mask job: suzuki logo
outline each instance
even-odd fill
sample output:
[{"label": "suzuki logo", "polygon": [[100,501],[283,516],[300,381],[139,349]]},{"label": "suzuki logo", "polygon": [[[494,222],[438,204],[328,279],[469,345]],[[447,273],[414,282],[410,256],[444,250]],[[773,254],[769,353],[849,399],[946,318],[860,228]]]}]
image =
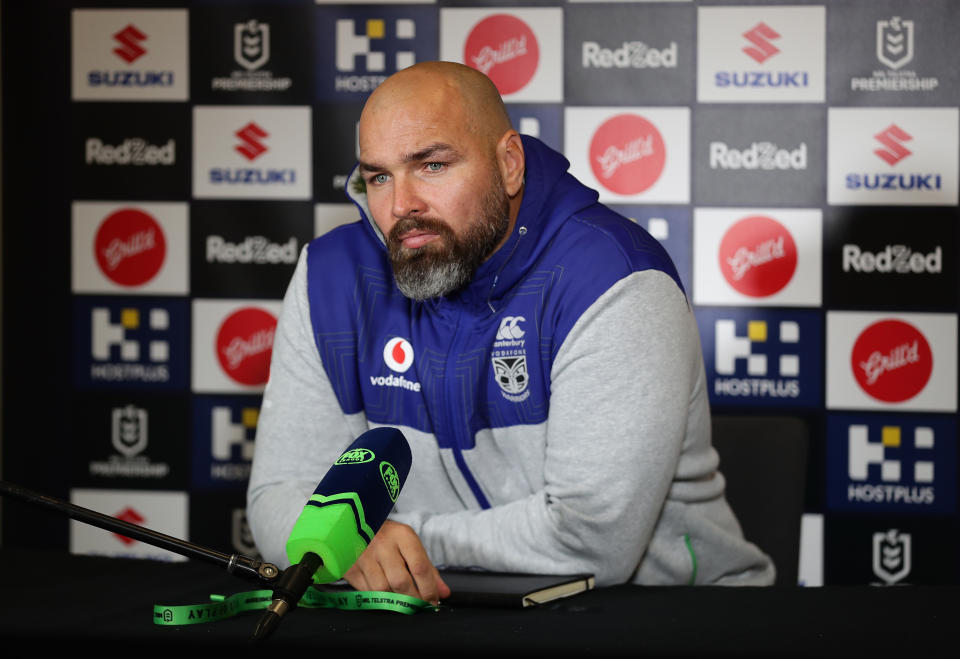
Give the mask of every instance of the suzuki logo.
[{"label": "suzuki logo", "polygon": [[269,136],[269,134],[252,121],[234,134],[244,143],[235,147],[235,149],[249,160],[254,160],[268,149],[259,141]]},{"label": "suzuki logo", "polygon": [[778,39],[781,35],[761,21],[751,29],[742,35],[755,46],[743,47],[743,52],[759,63],[763,63],[768,58],[780,52],[769,40]]},{"label": "suzuki logo", "polygon": [[139,42],[146,40],[147,36],[130,23],[122,30],[113,35],[114,39],[122,44],[122,47],[115,48],[113,52],[128,63],[132,63],[147,52],[145,49],[140,46]]},{"label": "suzuki logo", "polygon": [[894,124],[891,125],[873,137],[887,149],[877,149],[873,152],[892,166],[908,155],[912,153],[901,144],[901,142],[912,140],[912,136],[907,133]]}]

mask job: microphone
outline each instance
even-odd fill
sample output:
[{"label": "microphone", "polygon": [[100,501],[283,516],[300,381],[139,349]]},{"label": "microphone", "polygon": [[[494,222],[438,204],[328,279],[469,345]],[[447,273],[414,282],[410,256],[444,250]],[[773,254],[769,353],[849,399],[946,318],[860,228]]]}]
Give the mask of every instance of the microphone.
[{"label": "microphone", "polygon": [[286,544],[286,552],[291,565],[277,581],[272,602],[258,624],[253,640],[263,640],[275,630],[282,616],[295,607],[310,585],[337,581],[354,564],[388,516],[408,475],[412,459],[411,451],[404,435],[396,428],[382,427],[369,430],[358,437],[339,457],[320,482],[295,523]]}]

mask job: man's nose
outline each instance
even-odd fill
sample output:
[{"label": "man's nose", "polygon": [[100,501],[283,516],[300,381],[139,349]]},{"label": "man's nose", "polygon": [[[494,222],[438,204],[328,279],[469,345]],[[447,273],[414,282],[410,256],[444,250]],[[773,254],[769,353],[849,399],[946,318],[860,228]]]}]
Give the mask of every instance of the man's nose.
[{"label": "man's nose", "polygon": [[419,191],[417,183],[409,177],[403,176],[399,176],[394,179],[393,194],[393,214],[397,217],[403,217],[420,214],[426,211],[427,205]]}]

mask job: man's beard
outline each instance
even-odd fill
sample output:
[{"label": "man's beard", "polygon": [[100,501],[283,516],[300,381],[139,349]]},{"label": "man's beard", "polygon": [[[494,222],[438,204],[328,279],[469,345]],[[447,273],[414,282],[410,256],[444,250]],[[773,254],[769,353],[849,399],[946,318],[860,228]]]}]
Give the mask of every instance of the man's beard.
[{"label": "man's beard", "polygon": [[[503,187],[499,171],[495,171],[495,179],[481,201],[478,218],[462,236],[457,236],[445,221],[425,216],[403,217],[392,227],[386,241],[395,280],[401,292],[408,298],[419,300],[446,295],[459,289],[469,282],[477,269],[494,251],[506,235],[509,225],[509,201]],[[404,248],[399,236],[416,228],[438,233],[438,238],[420,248]]]}]

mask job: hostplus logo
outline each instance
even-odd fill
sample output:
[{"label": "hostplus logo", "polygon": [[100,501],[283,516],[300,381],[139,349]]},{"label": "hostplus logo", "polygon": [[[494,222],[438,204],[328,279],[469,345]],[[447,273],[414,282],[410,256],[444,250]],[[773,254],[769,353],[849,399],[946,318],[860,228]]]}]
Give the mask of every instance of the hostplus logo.
[{"label": "hostplus logo", "polygon": [[915,25],[913,20],[904,19],[899,16],[893,16],[888,19],[878,20],[876,24],[875,50],[877,61],[886,68],[874,71],[870,77],[865,76],[851,78],[851,91],[867,91],[924,92],[936,90],[940,81],[935,77],[920,77],[915,71],[903,68],[913,60],[915,53]]},{"label": "hostplus logo", "polygon": [[[800,357],[796,350],[799,346],[800,336],[800,326],[796,321],[782,320],[774,326],[777,337],[769,337],[769,323],[764,320],[752,320],[748,322],[746,336],[737,335],[736,321],[730,319],[718,319],[715,323],[715,370],[718,376],[714,382],[714,395],[726,397],[797,398],[800,394]],[[776,356],[759,349],[777,343],[774,349],[779,349],[782,353]],[[737,365],[744,365],[746,377],[737,377],[744,370]],[[771,355],[776,357],[776,364],[771,364]]]},{"label": "hostplus logo", "polygon": [[238,23],[233,26],[234,37],[233,42],[233,60],[241,69],[232,71],[230,77],[216,77],[211,80],[211,89],[216,91],[267,92],[281,92],[290,89],[293,81],[288,77],[274,77],[272,72],[263,68],[269,62],[271,54],[271,34],[270,25],[253,18],[245,22]]},{"label": "hostplus logo", "polygon": [[112,455],[105,461],[91,461],[88,466],[89,474],[94,477],[113,478],[119,477],[151,479],[164,478],[171,471],[167,463],[153,463],[148,456],[142,454],[148,444],[148,410],[131,405],[127,406],[113,409],[111,413],[111,445],[118,454]]},{"label": "hostplus logo", "polygon": [[[371,19],[364,21],[356,21],[352,19],[337,19],[336,24],[336,68],[339,73],[334,80],[335,92],[364,92],[371,91],[386,79],[389,74],[413,65],[416,61],[416,22],[411,19],[397,19],[390,22],[392,29],[388,34],[388,21],[381,19]],[[388,54],[391,59],[388,63]]]},{"label": "hostplus logo", "polygon": [[254,451],[254,439],[260,411],[254,407],[244,407],[239,410],[239,422],[234,420],[235,411],[231,407],[223,406],[214,406],[211,411],[211,453],[210,478],[214,481],[242,483],[249,478]]},{"label": "hostplus logo", "polygon": [[[848,173],[845,178],[845,185],[848,190],[882,191],[940,191],[942,187],[942,174],[921,172],[885,172]],[[914,153],[905,145],[913,139],[912,135],[894,122],[873,136],[880,146],[872,150],[874,154],[892,168],[898,167],[902,161],[907,159]]]},{"label": "hostplus logo", "polygon": [[407,379],[405,375],[414,364],[414,349],[409,341],[401,337],[393,337],[384,344],[382,355],[385,365],[394,373],[384,376],[370,376],[370,385],[377,387],[395,387],[415,392],[421,392],[421,384],[416,381]]},{"label": "hostplus logo", "polygon": [[[870,441],[868,425],[850,425],[848,432],[848,476],[852,482],[847,489],[847,502],[906,504],[910,506],[928,506],[935,503],[933,450],[935,446],[935,435],[932,427],[920,426],[914,427],[910,437],[903,437],[901,426],[882,426],[879,441]],[[914,456],[910,461],[900,453]]]},{"label": "hostplus logo", "polygon": [[804,89],[810,87],[809,72],[802,70],[793,71],[775,70],[775,56],[782,51],[774,43],[782,37],[773,27],[761,21],[741,35],[748,43],[740,49],[748,57],[763,69],[746,69],[716,72],[714,79],[715,85],[720,88],[785,88]]},{"label": "hostplus logo", "polygon": [[[209,170],[209,182],[214,185],[251,185],[292,186],[297,183],[296,170],[292,168],[246,167],[214,167]],[[251,164],[270,150],[266,143],[271,134],[252,120],[234,133],[239,142],[233,149]]]},{"label": "hostplus logo", "polygon": [[625,69],[629,68],[638,69],[677,68],[677,55],[678,49],[677,42],[671,41],[669,45],[659,49],[653,47],[642,41],[625,41],[614,47],[606,47],[595,41],[584,41],[582,45],[582,54],[581,61],[583,69]]},{"label": "hostplus logo", "polygon": [[170,326],[168,312],[161,308],[149,309],[144,328],[139,308],[125,308],[121,310],[119,322],[112,321],[110,308],[94,307],[91,312],[91,355],[95,361],[90,367],[90,377],[93,382],[110,382],[133,381],[147,383],[169,382],[169,342],[164,337]]},{"label": "hostplus logo", "polygon": [[[172,87],[174,83],[174,72],[169,70],[163,71],[137,70],[124,69],[111,71],[105,70],[95,70],[87,72],[87,82],[92,87]],[[128,25],[113,35],[113,39],[119,45],[111,50],[115,56],[129,66],[148,53],[141,43],[148,40],[148,35],[132,24]]]}]

